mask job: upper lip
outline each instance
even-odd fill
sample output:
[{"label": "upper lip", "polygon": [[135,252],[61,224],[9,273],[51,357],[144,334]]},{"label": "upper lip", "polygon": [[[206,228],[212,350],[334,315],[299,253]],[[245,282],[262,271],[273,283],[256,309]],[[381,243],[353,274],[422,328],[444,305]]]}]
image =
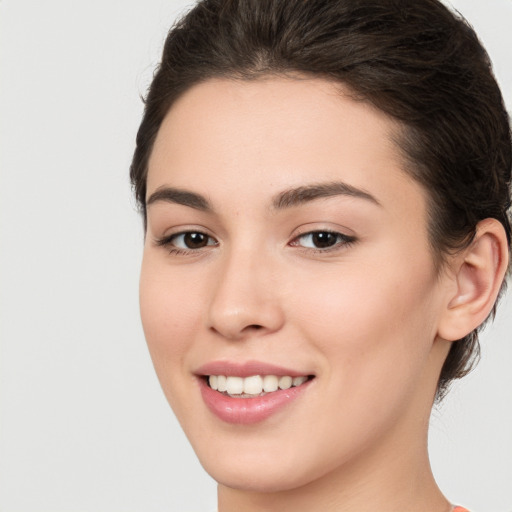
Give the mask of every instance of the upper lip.
[{"label": "upper lip", "polygon": [[209,362],[199,367],[194,373],[201,376],[218,375],[245,377],[256,375],[269,375],[297,377],[311,375],[307,372],[299,371],[269,363],[251,360],[252,361],[239,362],[218,360]]}]

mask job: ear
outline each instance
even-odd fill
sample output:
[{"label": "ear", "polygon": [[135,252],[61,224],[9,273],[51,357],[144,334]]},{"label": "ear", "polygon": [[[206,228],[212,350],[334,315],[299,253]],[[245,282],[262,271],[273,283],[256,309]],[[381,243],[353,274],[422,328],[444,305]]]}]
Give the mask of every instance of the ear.
[{"label": "ear", "polygon": [[454,257],[451,267],[454,286],[450,287],[445,306],[438,327],[438,335],[445,340],[454,341],[464,337],[484,322],[491,312],[502,284],[508,265],[508,243],[504,228],[500,222],[495,219],[485,219],[477,225],[476,234],[470,246],[462,252]]}]

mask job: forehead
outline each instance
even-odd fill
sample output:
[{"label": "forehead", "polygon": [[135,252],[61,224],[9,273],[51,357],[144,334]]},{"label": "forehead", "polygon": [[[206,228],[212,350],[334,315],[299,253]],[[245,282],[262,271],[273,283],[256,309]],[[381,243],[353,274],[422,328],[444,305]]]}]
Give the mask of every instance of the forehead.
[{"label": "forehead", "polygon": [[190,88],[170,109],[158,133],[149,163],[148,195],[162,185],[190,189],[216,199],[216,192],[223,201],[232,201],[237,197],[242,205],[260,193],[268,197],[286,189],[314,182],[342,181],[369,192],[383,202],[391,203],[405,192],[414,192],[421,200],[422,192],[417,184],[403,171],[404,161],[394,139],[400,128],[396,122],[367,103],[353,99],[348,89],[319,78],[274,77],[250,81],[220,79],[210,80]]}]

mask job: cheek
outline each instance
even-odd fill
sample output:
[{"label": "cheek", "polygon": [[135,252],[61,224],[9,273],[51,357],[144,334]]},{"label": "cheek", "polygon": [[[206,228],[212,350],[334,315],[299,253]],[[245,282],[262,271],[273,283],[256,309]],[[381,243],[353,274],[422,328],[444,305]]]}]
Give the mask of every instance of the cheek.
[{"label": "cheek", "polygon": [[166,265],[150,254],[145,254],[142,265],[140,283],[140,304],[141,318],[145,336],[155,369],[162,384],[164,379],[168,379],[183,368],[183,359],[187,349],[200,325],[200,306],[199,302],[200,294],[196,291],[199,284],[192,279],[187,279],[178,272],[170,272]]},{"label": "cheek", "polygon": [[429,355],[433,338],[430,300],[426,297],[432,292],[430,279],[412,279],[414,273],[375,273],[367,268],[365,273],[349,272],[338,286],[328,281],[317,280],[315,286],[311,286],[296,308],[299,315],[302,307],[304,321],[302,327],[310,346],[314,346],[322,359],[322,395],[330,406],[331,415],[317,422],[323,424],[318,427],[329,441],[324,447],[326,457],[335,465],[340,461],[336,458],[340,453],[348,454],[379,438],[402,418],[415,415],[413,411],[421,402],[415,399],[423,395],[423,374],[429,364]]},{"label": "cheek", "polygon": [[[417,264],[385,264],[386,258],[377,266],[369,264],[348,265],[332,275],[318,276],[313,285],[309,284],[308,293],[299,298],[291,311],[297,311],[303,320],[302,325],[307,332],[307,336],[322,354],[330,372],[339,373],[333,377],[342,381],[344,389],[351,388],[354,393],[389,387],[400,387],[406,380],[413,381],[427,362],[430,349],[435,336],[435,276],[424,256]],[[390,257],[389,261],[397,261]]]}]

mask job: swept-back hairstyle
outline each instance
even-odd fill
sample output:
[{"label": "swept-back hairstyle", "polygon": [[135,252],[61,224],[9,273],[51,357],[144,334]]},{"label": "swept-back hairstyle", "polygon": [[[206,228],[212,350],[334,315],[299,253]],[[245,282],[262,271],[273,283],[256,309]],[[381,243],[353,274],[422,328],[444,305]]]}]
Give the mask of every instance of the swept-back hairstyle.
[{"label": "swept-back hairstyle", "polygon": [[[147,94],[144,115],[138,133],[130,174],[136,197],[145,221],[146,217],[145,203],[148,162],[157,133],[165,116],[177,98],[194,85],[212,78],[252,80],[273,75],[299,74],[323,78],[344,85],[358,100],[367,101],[399,122],[402,131],[395,141],[404,158],[406,172],[424,187],[428,194],[429,234],[434,259],[441,270],[445,255],[471,244],[478,221],[491,217],[499,220],[505,229],[509,243],[511,239],[510,194],[512,146],[509,119],[486,52],[468,23],[437,0],[202,0],[172,27],[167,36],[161,61]],[[438,397],[443,396],[450,381],[468,373],[479,353],[478,335],[475,331],[453,344],[442,370],[438,386]]]}]

